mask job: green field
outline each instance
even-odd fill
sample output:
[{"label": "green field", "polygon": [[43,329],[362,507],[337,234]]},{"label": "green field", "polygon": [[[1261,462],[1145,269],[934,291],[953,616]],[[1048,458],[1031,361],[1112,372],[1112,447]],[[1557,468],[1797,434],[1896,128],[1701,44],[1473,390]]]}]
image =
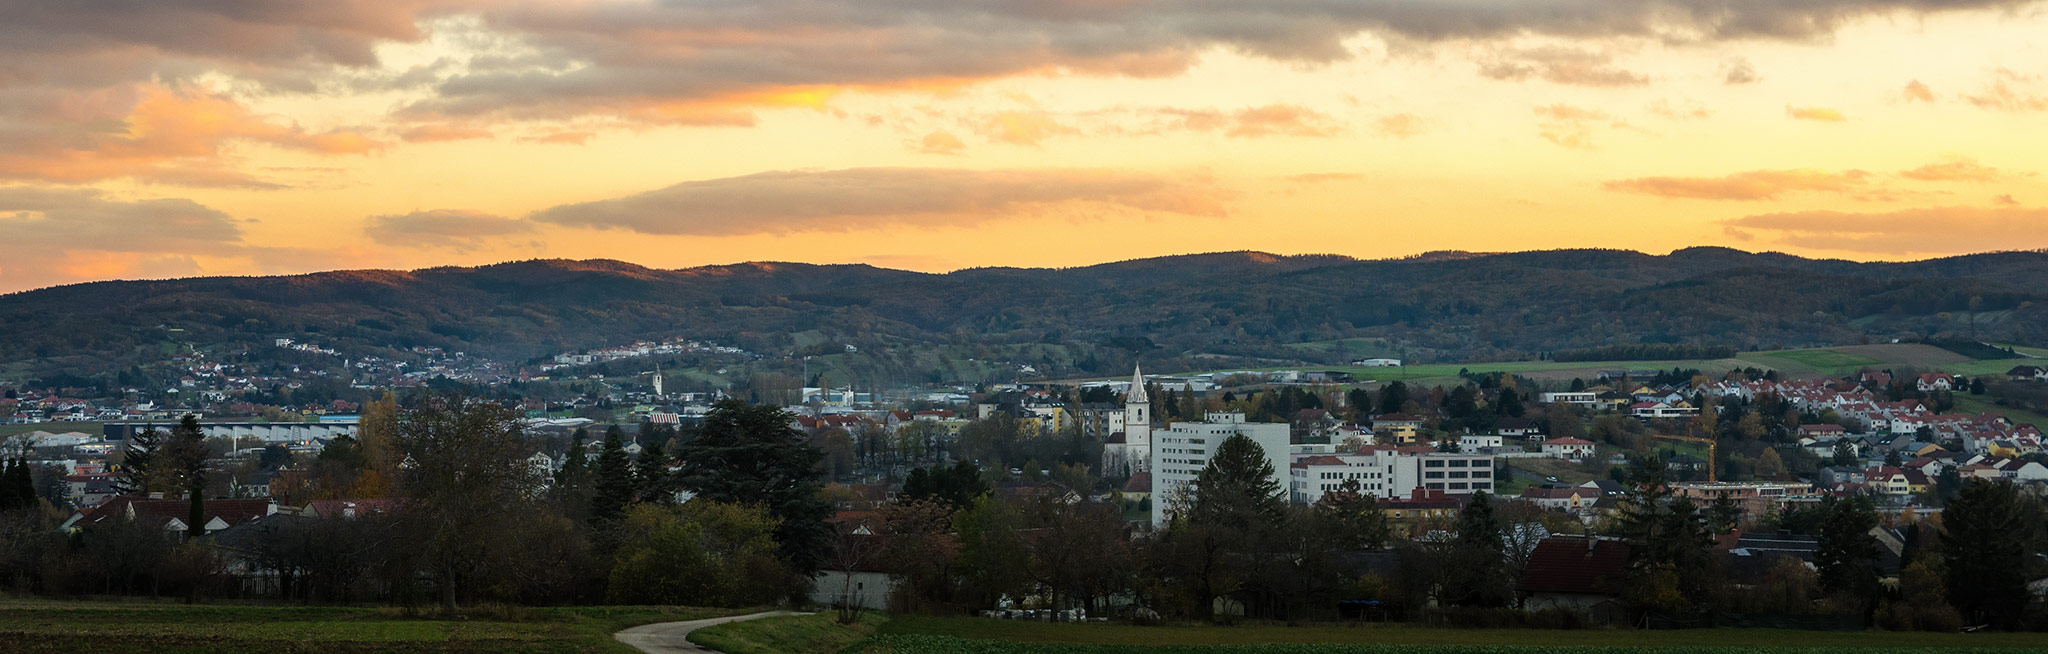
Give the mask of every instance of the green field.
[{"label": "green field", "polygon": [[1951,395],[1955,401],[1957,411],[1971,413],[1993,412],[2001,414],[2018,424],[2030,424],[2039,428],[2048,429],[2048,415],[2015,407],[1999,406],[1991,402],[1987,396],[1977,396],[1964,393],[1956,393]]},{"label": "green field", "polygon": [[838,652],[868,638],[888,619],[883,613],[864,612],[856,623],[849,625],[840,624],[835,613],[828,611],[809,615],[767,618],[735,622],[695,630],[688,635],[690,642],[728,654],[785,654],[811,652],[824,653]]},{"label": "green field", "polygon": [[251,605],[189,605],[172,603],[0,600],[0,651],[21,654],[51,652],[180,652],[199,653],[352,652],[633,652],[610,636],[616,630],[647,623],[699,619],[732,613],[726,610],[668,607],[511,608],[475,611],[460,619],[442,620],[408,616],[396,609]]},{"label": "green field", "polygon": [[[1192,626],[1143,627],[1107,624],[1059,624],[985,619],[898,616],[879,627],[880,636],[861,651],[876,653],[919,654],[926,652],[1260,652],[1373,652],[1421,654],[1436,651],[1530,652],[1627,651],[1745,652],[1759,649],[1797,651],[1810,648],[1898,651],[1974,648],[2035,652],[2048,645],[2048,638],[2038,634],[1976,634],[1800,631],[1764,629],[1617,630],[1458,629],[1385,624]],[[1314,646],[1290,647],[1272,644],[1308,644]],[[1196,649],[1176,646],[1229,646]]]},{"label": "green field", "polygon": [[1877,359],[1834,350],[1791,350],[1787,351],[1747,354],[1745,358],[1762,362],[1774,363],[1773,368],[1791,368],[1804,367],[1818,371],[1852,370],[1858,367],[1877,365],[1885,363]]},{"label": "green field", "polygon": [[[734,654],[860,652],[874,654],[1069,652],[1304,654],[1552,654],[1644,652],[1726,654],[1758,650],[1816,653],[1827,651],[1884,652],[2041,650],[2048,641],[2040,634],[1968,634],[1709,629],[1658,631],[1616,630],[1455,629],[1394,624],[1208,625],[1145,627],[1110,624],[1058,624],[973,618],[867,614],[855,625],[839,625],[831,613],[733,623],[699,630],[690,640]],[[0,600],[0,653],[91,652],[273,653],[280,652],[562,652],[626,653],[634,651],[611,638],[615,631],[635,625],[752,612],[671,607],[482,608],[455,619],[426,619],[388,608],[180,604],[176,603]]]}]

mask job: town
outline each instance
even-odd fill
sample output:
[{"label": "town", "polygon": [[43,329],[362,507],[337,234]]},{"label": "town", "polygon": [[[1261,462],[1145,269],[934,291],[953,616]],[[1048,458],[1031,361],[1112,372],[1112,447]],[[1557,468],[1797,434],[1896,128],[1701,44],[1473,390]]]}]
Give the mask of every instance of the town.
[{"label": "town", "polygon": [[[591,532],[617,562],[588,561],[586,567],[628,566],[634,521],[680,510],[685,517],[736,499],[717,495],[733,483],[698,459],[736,437],[733,414],[785,435],[816,460],[796,472],[812,482],[790,502],[815,504],[818,532],[799,538],[770,530],[785,554],[807,548],[801,562],[770,566],[803,603],[845,611],[967,613],[1055,620],[1259,619],[1508,620],[1471,612],[1493,606],[1525,625],[1660,626],[1743,619],[1766,625],[1951,630],[1977,624],[2016,626],[2036,618],[2048,583],[2038,565],[1997,547],[2040,551],[2042,533],[2011,533],[2022,544],[1959,541],[1950,507],[1991,505],[2040,527],[2048,459],[2039,427],[1994,412],[1956,412],[1957,396],[2048,390],[2048,371],[2026,364],[2001,375],[1865,370],[1795,379],[1760,369],[1600,369],[1592,378],[1547,381],[1507,373],[1464,373],[1449,388],[1363,378],[1400,366],[1393,358],[1343,370],[1255,370],[859,391],[825,386],[776,389],[787,404],[751,404],[730,392],[671,392],[659,372],[560,403],[481,399],[454,401],[423,387],[394,386],[380,400],[269,407],[252,417],[202,420],[193,408],[223,406],[217,386],[251,383],[238,372],[201,363],[200,405],[127,405],[99,433],[25,431],[7,442],[7,483],[23,488],[13,507],[42,506],[50,533],[85,537],[90,544],[119,529],[156,531],[155,556],[190,556],[219,562],[210,573],[175,577],[154,563],[55,578],[48,559],[10,575],[48,593],[133,592],[139,579],[183,585],[186,593],[325,601],[400,595],[418,583],[378,578],[366,568],[315,570],[305,535],[351,540],[387,530],[418,499],[400,484],[412,471],[389,460],[423,404],[456,413],[482,406],[523,437],[502,453],[516,495],[492,501],[538,502]],[[568,572],[548,588],[460,592],[463,599],[568,600],[587,594],[739,606],[773,599],[772,590],[698,598]],[[547,370],[705,344],[641,345],[563,356],[541,365]],[[10,394],[17,415],[79,415],[73,402],[34,389]],[[1274,547],[1311,548],[1315,564],[1261,565]],[[1644,569],[1689,556],[1693,567],[1643,578]],[[1998,559],[2004,568],[1961,567],[1956,556]],[[1084,548],[1093,568],[1045,548]],[[455,602],[457,590],[449,579],[429,582]],[[147,472],[182,457],[182,473]],[[68,563],[88,570],[114,564],[93,558]],[[576,415],[603,405],[613,420]]]}]

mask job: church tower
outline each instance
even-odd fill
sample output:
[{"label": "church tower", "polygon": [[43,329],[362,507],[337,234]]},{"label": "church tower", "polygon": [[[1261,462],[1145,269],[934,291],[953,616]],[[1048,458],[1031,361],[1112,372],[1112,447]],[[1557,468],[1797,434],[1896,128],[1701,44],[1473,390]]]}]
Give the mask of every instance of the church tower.
[{"label": "church tower", "polygon": [[1152,422],[1149,398],[1141,368],[1134,364],[1134,372],[1129,391],[1126,395],[1123,426],[1128,454],[1137,469],[1149,468]]},{"label": "church tower", "polygon": [[664,376],[656,364],[653,374],[652,385],[654,396],[658,399],[665,397],[664,386]]}]

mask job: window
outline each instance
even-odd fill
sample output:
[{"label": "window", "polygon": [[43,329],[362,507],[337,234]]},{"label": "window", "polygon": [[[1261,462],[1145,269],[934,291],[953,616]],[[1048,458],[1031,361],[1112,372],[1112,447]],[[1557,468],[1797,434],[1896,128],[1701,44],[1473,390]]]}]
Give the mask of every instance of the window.
[{"label": "window", "polygon": [[1461,479],[1466,478],[1468,474],[1467,471],[1452,471],[1449,476],[1454,479]]},{"label": "window", "polygon": [[1444,489],[1444,483],[1429,483],[1424,486],[1428,489],[1436,490],[1440,490]]},{"label": "window", "polygon": [[1450,484],[1450,489],[1455,490],[1462,490],[1467,489],[1468,485],[1462,482],[1455,482]]},{"label": "window", "polygon": [[1472,470],[1469,476],[1474,479],[1489,479],[1491,475],[1491,470]]},{"label": "window", "polygon": [[1445,477],[1445,473],[1441,471],[1430,471],[1425,473],[1425,478],[1434,479],[1441,479]]},{"label": "window", "polygon": [[1425,467],[1433,467],[1431,468],[1445,467],[1443,460],[1428,460],[1424,462]]},{"label": "window", "polygon": [[1451,460],[1449,463],[1450,467],[1467,467],[1471,462],[1467,460]]}]

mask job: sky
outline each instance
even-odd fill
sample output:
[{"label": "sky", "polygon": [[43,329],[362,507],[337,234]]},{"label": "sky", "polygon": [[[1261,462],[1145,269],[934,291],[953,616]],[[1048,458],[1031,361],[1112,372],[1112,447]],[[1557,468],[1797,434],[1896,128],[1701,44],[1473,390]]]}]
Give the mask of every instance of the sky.
[{"label": "sky", "polygon": [[981,266],[1071,266],[1171,254],[1243,250],[1382,258],[1439,250],[1495,251],[1595,247],[1657,252],[1706,245],[1865,261],[2048,247],[2048,5],[1994,0],[1036,0],[579,0],[100,0],[0,0],[0,255],[0,293],[93,280],[469,265],[533,258],[611,258],[663,269],[751,261],[857,263],[934,272]]}]

